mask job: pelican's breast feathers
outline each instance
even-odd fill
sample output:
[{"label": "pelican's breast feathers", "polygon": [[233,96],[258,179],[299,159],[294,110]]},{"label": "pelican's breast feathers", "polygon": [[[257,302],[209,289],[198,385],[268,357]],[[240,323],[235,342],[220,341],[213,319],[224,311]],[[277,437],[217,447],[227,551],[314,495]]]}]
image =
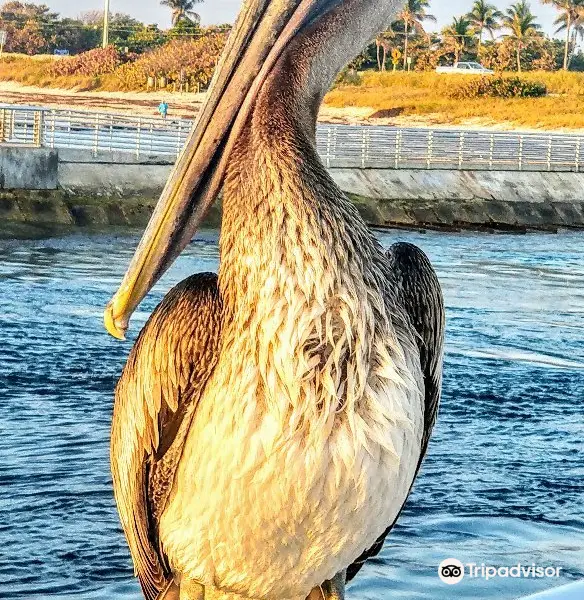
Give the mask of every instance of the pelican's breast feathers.
[{"label": "pelican's breast feathers", "polygon": [[[253,598],[299,598],[352,563],[395,520],[408,494],[420,458],[423,429],[423,385],[418,351],[408,326],[397,330],[381,286],[350,264],[322,264],[323,256],[306,244],[303,253],[256,265],[254,271],[262,280],[237,287],[237,309],[225,326],[218,363],[201,399],[187,439],[177,477],[180,492],[173,497],[161,520],[161,536],[171,564],[180,572],[200,582]],[[260,261],[269,254],[239,247],[240,261]]]}]

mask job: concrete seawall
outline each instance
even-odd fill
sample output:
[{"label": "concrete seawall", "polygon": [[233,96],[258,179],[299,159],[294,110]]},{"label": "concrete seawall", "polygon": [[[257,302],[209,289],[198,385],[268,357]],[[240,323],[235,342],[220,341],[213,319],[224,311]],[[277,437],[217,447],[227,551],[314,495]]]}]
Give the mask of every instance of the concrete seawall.
[{"label": "concrete seawall", "polygon": [[505,229],[530,228],[584,227],[584,173],[488,171],[414,170],[379,170],[333,169],[331,173],[339,186],[351,195],[369,222],[384,225],[451,227],[480,227]]},{"label": "concrete seawall", "polygon": [[20,189],[31,190],[55,190],[58,185],[58,154],[56,150],[41,148],[4,146],[0,146],[0,190]]},{"label": "concrete seawall", "polygon": [[[329,170],[339,187],[347,192],[370,224],[381,226],[510,229],[575,227],[584,227],[584,173],[426,170],[387,170],[342,168]],[[0,173],[4,173],[0,190],[0,219],[14,222],[74,225],[125,225],[144,226],[172,168],[168,159],[155,156],[135,158],[126,153],[106,153],[94,156],[88,151],[64,150],[56,151],[41,149],[3,147],[0,156]],[[219,221],[219,208],[210,217],[211,224]]]}]

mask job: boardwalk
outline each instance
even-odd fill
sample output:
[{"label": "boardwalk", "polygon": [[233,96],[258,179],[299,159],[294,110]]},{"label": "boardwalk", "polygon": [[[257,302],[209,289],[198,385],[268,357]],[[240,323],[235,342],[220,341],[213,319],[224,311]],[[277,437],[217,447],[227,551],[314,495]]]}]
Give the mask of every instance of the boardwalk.
[{"label": "boardwalk", "polygon": [[[584,170],[584,134],[501,132],[482,130],[473,131],[450,129],[402,128],[374,126],[319,125],[317,132],[318,150],[327,168],[344,167],[375,169],[421,169],[498,170],[576,172]],[[125,114],[113,114],[0,105],[0,143],[20,144],[89,150],[95,153],[116,151],[129,152],[138,157],[148,155],[178,156],[193,125],[192,120],[141,117]]]}]

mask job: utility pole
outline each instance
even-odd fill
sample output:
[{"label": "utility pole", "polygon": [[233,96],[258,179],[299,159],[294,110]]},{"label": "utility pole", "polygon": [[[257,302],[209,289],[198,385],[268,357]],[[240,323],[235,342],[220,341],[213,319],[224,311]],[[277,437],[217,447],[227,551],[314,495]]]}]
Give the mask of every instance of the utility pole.
[{"label": "utility pole", "polygon": [[105,0],[104,14],[103,33],[103,48],[106,48],[109,44],[109,16],[110,0]]}]

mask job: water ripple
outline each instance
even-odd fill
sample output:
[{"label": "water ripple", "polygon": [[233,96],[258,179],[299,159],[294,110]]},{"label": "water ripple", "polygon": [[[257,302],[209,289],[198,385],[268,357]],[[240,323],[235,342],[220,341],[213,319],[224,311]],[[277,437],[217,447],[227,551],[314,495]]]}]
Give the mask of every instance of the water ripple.
[{"label": "water ripple", "polygon": [[[584,234],[546,235],[416,234],[379,232],[385,246],[400,238],[415,242],[427,251],[437,268],[444,287],[448,310],[448,331],[443,405],[428,459],[412,497],[388,544],[351,588],[350,598],[378,600],[389,598],[445,600],[464,598],[508,600],[584,575],[584,523],[581,510],[584,491],[584,426],[582,415],[584,348]],[[102,330],[102,309],[120,279],[137,242],[137,233],[119,232],[111,234],[79,234],[32,240],[0,239],[0,332],[0,392],[3,402],[0,443],[0,541],[0,595],[15,599],[138,600],[140,596],[115,510],[108,464],[108,441],[113,389],[129,347],[111,340]],[[523,580],[467,581],[458,586],[444,586],[436,575],[436,565],[451,555],[467,562],[508,565],[533,562],[563,567],[561,581]],[[218,259],[216,231],[207,231],[191,246],[135,314],[133,336],[169,285],[195,271],[216,270]]]}]

